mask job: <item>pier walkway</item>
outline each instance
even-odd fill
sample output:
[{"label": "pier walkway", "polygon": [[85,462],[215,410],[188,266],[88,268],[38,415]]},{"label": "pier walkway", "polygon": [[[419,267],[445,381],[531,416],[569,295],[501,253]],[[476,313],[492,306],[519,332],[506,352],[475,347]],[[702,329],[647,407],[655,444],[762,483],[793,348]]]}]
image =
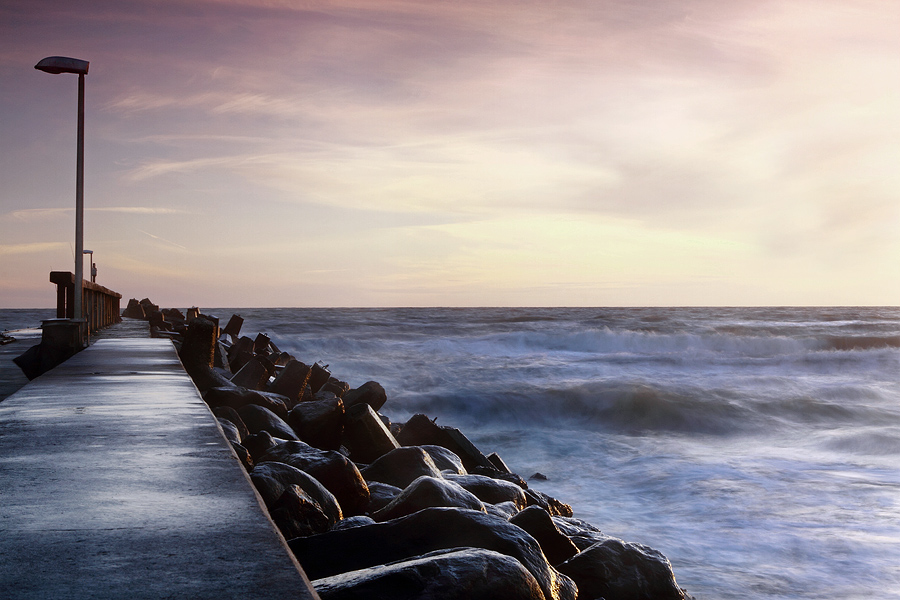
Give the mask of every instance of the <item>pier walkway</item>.
[{"label": "pier walkway", "polygon": [[163,339],[124,339],[102,339],[0,402],[0,596],[6,599],[130,598],[134,599],[318,598],[264,511],[250,482],[180,362],[171,342]]}]

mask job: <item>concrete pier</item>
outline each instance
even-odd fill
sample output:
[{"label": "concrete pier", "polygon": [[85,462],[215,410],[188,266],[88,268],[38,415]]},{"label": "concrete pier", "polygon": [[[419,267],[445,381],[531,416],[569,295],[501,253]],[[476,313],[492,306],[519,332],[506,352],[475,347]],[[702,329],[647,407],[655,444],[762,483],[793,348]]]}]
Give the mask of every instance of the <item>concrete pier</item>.
[{"label": "concrete pier", "polygon": [[260,504],[258,496],[190,379],[184,371],[170,341],[161,339],[102,339],[0,402],[0,596],[7,599],[90,598],[158,599],[163,598],[318,598]]}]

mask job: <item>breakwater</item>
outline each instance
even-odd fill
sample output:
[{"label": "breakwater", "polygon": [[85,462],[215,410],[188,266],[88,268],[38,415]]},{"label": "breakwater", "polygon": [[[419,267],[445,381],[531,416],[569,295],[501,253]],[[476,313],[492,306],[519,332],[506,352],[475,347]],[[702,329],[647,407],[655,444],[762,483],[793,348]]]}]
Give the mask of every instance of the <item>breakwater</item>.
[{"label": "breakwater", "polygon": [[538,491],[507,467],[501,456],[485,454],[460,431],[419,413],[398,424],[388,418],[390,403],[384,388],[374,380],[354,387],[332,375],[325,364],[304,362],[281,350],[264,334],[240,335],[240,317],[234,316],[225,327],[195,311],[162,311],[147,301],[142,309],[154,335],[174,338],[186,369],[217,418],[291,548],[323,598],[372,596],[417,586],[424,598],[457,598],[460,589],[471,590],[465,597],[556,598],[685,598],[665,557],[651,548],[610,537],[582,519],[565,503]]}]

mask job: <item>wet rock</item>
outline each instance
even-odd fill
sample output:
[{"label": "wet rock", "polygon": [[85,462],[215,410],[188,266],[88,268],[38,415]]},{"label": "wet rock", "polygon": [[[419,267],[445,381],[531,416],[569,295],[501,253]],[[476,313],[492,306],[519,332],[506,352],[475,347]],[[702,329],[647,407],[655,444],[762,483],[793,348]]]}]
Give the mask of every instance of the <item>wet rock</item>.
[{"label": "wet rock", "polygon": [[399,443],[404,446],[438,445],[448,449],[461,459],[466,470],[472,472],[478,465],[495,471],[495,467],[488,460],[458,429],[440,426],[423,414],[416,414],[403,425],[396,437]]},{"label": "wet rock", "polygon": [[273,521],[286,539],[323,533],[329,529],[331,524],[319,504],[307,494],[297,485],[289,485],[270,509],[270,515]]},{"label": "wet rock", "polygon": [[661,553],[643,545],[630,543],[611,538],[581,552],[558,566],[558,570],[572,578],[578,586],[580,597],[591,598],[604,598],[608,600],[643,600],[649,598],[656,600],[685,600],[685,593],[677,585],[670,563]]},{"label": "wet rock", "polygon": [[135,319],[146,320],[147,316],[144,311],[143,307],[137,299],[131,298],[122,314],[123,317]]},{"label": "wet rock", "polygon": [[149,298],[145,298],[140,301],[140,304],[143,308],[144,314],[149,316],[149,314],[155,311],[159,311],[160,307],[152,302]]},{"label": "wet rock", "polygon": [[486,511],[490,514],[497,516],[506,520],[508,520],[520,511],[519,507],[512,501],[505,502],[494,504],[485,504]]},{"label": "wet rock", "polygon": [[268,431],[263,430],[258,433],[248,435],[243,438],[242,445],[248,449],[255,463],[272,449],[288,441],[288,440],[274,438]]},{"label": "wet rock", "polygon": [[343,519],[335,524],[330,530],[339,530],[373,524],[376,522],[373,519],[364,515],[358,515],[356,516],[350,517]]},{"label": "wet rock", "polygon": [[496,470],[502,473],[510,474],[512,472],[506,464],[498,454],[496,452],[489,454],[486,458]]},{"label": "wet rock", "polygon": [[288,464],[275,462],[266,462],[256,465],[249,475],[267,507],[273,506],[289,486],[297,485],[319,505],[323,512],[328,518],[329,526],[333,525],[343,518],[342,510],[336,498],[317,480],[307,473]]},{"label": "wet rock", "polygon": [[451,451],[441,446],[431,445],[418,446],[429,454],[438,469],[442,472],[448,471],[454,474],[467,474],[467,473],[460,458]]},{"label": "wet rock", "polygon": [[252,350],[254,354],[261,354],[265,355],[269,353],[269,346],[271,341],[269,337],[264,333],[258,333],[256,338],[255,338]]},{"label": "wet rock", "polygon": [[427,476],[438,478],[442,477],[441,473],[428,453],[420,447],[401,447],[384,455],[363,469],[362,473],[367,481],[375,481],[389,484],[404,489],[418,477]]},{"label": "wet rock", "polygon": [[605,534],[597,527],[585,521],[576,518],[561,516],[551,516],[552,519],[557,528],[573,542],[580,552],[596,544],[613,538]]},{"label": "wet rock", "polygon": [[251,433],[258,433],[263,430],[268,432],[274,437],[289,440],[297,440],[299,439],[291,427],[283,420],[274,413],[266,408],[253,404],[248,404],[238,409],[239,414]]},{"label": "wet rock", "polygon": [[354,461],[364,463],[370,463],[391,451],[399,448],[399,444],[372,408],[366,402],[345,407],[344,424],[344,434],[343,443],[350,451]]},{"label": "wet rock", "polygon": [[308,383],[312,371],[309,366],[297,360],[289,360],[285,366],[277,376],[269,387],[270,391],[278,393],[287,397],[289,401],[289,407],[292,408],[299,402],[303,391]]},{"label": "wet rock", "polygon": [[317,448],[325,450],[336,450],[340,447],[343,430],[344,407],[340,398],[335,398],[328,400],[317,400],[305,402],[300,402],[290,411],[287,421],[301,440]]},{"label": "wet rock", "polygon": [[248,449],[241,444],[233,442],[230,442],[233,450],[244,468],[248,471],[252,470],[254,465],[252,457]]},{"label": "wet rock", "polygon": [[339,380],[334,377],[330,377],[328,381],[323,385],[320,391],[329,391],[333,393],[338,397],[342,397],[350,388],[349,384]]},{"label": "wet rock", "polygon": [[235,373],[239,371],[249,360],[253,358],[253,340],[248,337],[244,336],[238,339],[230,348],[228,354],[228,359],[231,371]]},{"label": "wet rock", "polygon": [[370,381],[355,389],[346,391],[343,395],[344,404],[346,409],[356,404],[365,403],[372,407],[374,411],[380,410],[387,400],[386,393],[383,387],[378,382]]},{"label": "wet rock", "polygon": [[386,521],[411,514],[425,508],[438,507],[457,507],[485,512],[485,507],[479,499],[459,485],[441,478],[423,476],[418,478],[407,487],[385,507],[371,514],[372,518],[376,521]]},{"label": "wet rock", "polygon": [[528,506],[536,505],[544,508],[547,512],[553,516],[572,517],[573,511],[571,506],[556,499],[538,490],[531,488],[524,491]]},{"label": "wet rock", "polygon": [[224,407],[217,407],[212,409],[213,414],[218,418],[230,421],[238,430],[239,439],[242,440],[247,436],[251,434],[235,409],[226,406]]},{"label": "wet rock", "polygon": [[227,334],[233,338],[233,339],[237,339],[240,334],[240,332],[243,322],[243,318],[237,314],[233,314],[229,320],[222,333]]},{"label": "wet rock", "polygon": [[217,336],[217,326],[209,320],[198,318],[191,322],[187,329],[179,353],[180,358],[186,370],[200,391],[206,391],[212,387],[232,385],[229,381],[213,371],[214,352]]},{"label": "wet rock", "polygon": [[401,488],[384,483],[373,481],[366,482],[370,493],[370,501],[366,511],[371,514],[385,507],[391,502],[402,492]]},{"label": "wet rock", "polygon": [[558,565],[576,554],[580,551],[571,540],[561,533],[546,510],[538,506],[531,506],[522,510],[509,519],[510,523],[519,526],[532,536],[538,542],[551,565]]},{"label": "wet rock", "polygon": [[492,550],[516,559],[534,576],[547,600],[575,600],[577,591],[573,582],[553,569],[547,562],[537,542],[520,528],[502,519],[476,511],[453,508],[428,508],[408,516],[377,524],[329,532],[309,537],[291,539],[288,544],[309,577],[314,580],[419,556],[433,551],[466,547]]},{"label": "wet rock", "polygon": [[251,404],[263,407],[271,411],[283,419],[287,417],[287,411],[284,397],[268,392],[263,392],[240,387],[216,387],[208,390],[204,396],[204,400],[211,408],[228,407],[238,410],[244,406]]},{"label": "wet rock", "polygon": [[[267,388],[269,376],[268,366],[261,357],[254,357],[250,359],[232,376],[231,381],[234,385],[253,390],[263,390]],[[274,364],[272,368],[274,371]]]},{"label": "wet rock", "polygon": [[312,370],[309,382],[309,386],[314,394],[320,390],[324,384],[328,381],[331,376],[331,374],[326,365],[324,366],[316,362],[312,367]]},{"label": "wet rock", "polygon": [[221,418],[216,418],[227,440],[234,443],[240,444],[241,439],[240,433],[236,425],[229,420]]},{"label": "wet rock", "polygon": [[414,598],[424,600],[458,600],[463,589],[466,600],[544,600],[545,596],[533,575],[516,559],[497,552],[480,549],[455,549],[432,553],[409,560],[347,573],[313,581],[313,585],[322,600],[357,600],[383,598]]},{"label": "wet rock", "polygon": [[524,509],[527,505],[524,491],[517,485],[501,480],[479,475],[461,475],[445,474],[446,478],[460,485],[478,497],[482,502],[494,504],[511,501],[520,509]]},{"label": "wet rock", "polygon": [[529,477],[530,480],[543,481],[548,481],[549,479],[547,476],[539,472],[535,473]]},{"label": "wet rock", "polygon": [[522,489],[525,490],[529,489],[527,482],[518,475],[510,472],[502,472],[493,468],[486,468],[481,466],[477,466],[470,473],[484,476],[505,481],[516,485]]},{"label": "wet rock", "polygon": [[316,479],[336,497],[344,513],[351,516],[361,514],[369,503],[369,491],[365,481],[354,463],[338,452],[320,450],[299,441],[289,441],[273,448],[256,462],[261,463],[272,461],[286,463],[308,473]]}]

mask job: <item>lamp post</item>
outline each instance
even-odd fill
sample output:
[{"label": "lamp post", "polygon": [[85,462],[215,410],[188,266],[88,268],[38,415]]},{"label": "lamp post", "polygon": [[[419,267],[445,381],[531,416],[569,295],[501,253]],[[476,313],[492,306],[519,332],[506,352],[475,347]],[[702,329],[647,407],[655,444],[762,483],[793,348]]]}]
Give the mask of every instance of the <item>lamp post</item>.
[{"label": "lamp post", "polygon": [[96,283],[96,276],[97,272],[96,265],[93,260],[93,251],[86,249],[82,251],[86,255],[90,255],[90,279],[91,283]]},{"label": "lamp post", "polygon": [[42,59],[35,65],[35,69],[52,74],[70,73],[78,74],[78,101],[77,146],[76,197],[75,252],[76,257],[75,264],[74,320],[82,321],[84,316],[82,307],[83,295],[83,208],[84,156],[84,78],[88,71],[89,65],[88,61],[67,57],[53,56]]}]

